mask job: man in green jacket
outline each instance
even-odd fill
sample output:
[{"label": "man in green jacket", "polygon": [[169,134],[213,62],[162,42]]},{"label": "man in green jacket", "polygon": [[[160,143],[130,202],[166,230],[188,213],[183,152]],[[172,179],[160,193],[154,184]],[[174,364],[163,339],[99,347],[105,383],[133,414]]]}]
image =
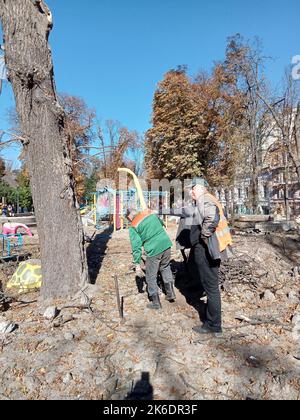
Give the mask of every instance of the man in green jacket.
[{"label": "man in green jacket", "polygon": [[138,213],[132,210],[127,216],[131,224],[129,231],[133,257],[138,270],[140,269],[140,264],[142,256],[142,250],[143,246],[147,256],[146,263],[146,280],[148,288],[148,293],[152,303],[149,307],[152,309],[160,309],[159,290],[157,283],[157,275],[159,270],[162,276],[166,292],[166,299],[171,302],[175,300],[174,285],[174,281],[170,266],[172,243],[164,228],[164,224],[159,217],[148,210]]}]

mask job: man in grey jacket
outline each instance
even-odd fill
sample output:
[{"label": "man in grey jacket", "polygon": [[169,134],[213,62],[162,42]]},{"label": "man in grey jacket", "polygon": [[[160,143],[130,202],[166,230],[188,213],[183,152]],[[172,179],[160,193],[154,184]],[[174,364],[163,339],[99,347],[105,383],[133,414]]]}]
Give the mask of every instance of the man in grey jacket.
[{"label": "man in grey jacket", "polygon": [[196,266],[200,281],[207,296],[207,301],[206,320],[202,326],[197,326],[192,329],[199,334],[222,333],[221,308],[221,297],[219,285],[219,269],[221,260],[227,258],[228,247],[231,243],[231,238],[229,229],[221,205],[214,196],[208,192],[203,180],[195,178],[189,186],[191,189],[191,195],[196,205],[192,220],[190,233],[191,251],[191,257]]}]

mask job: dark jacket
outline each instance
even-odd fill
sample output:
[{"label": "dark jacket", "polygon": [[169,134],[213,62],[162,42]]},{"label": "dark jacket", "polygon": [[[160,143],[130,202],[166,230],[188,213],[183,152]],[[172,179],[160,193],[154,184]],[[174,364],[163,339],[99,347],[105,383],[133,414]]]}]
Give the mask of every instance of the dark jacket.
[{"label": "dark jacket", "polygon": [[[209,194],[204,194],[193,207],[184,208],[182,213],[177,235],[176,241],[181,247],[190,248],[200,243],[208,247],[209,253],[213,260],[227,260],[231,255],[231,251],[229,248],[222,252],[220,252],[218,239],[215,233],[220,220],[220,214],[219,209],[215,203],[211,198]],[[189,240],[186,238],[189,232]]]}]

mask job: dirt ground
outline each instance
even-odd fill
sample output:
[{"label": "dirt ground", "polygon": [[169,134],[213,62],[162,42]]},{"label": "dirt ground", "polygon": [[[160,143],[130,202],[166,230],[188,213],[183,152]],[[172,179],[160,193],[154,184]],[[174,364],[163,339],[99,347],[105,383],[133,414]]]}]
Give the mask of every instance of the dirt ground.
[{"label": "dirt ground", "polygon": [[[94,284],[89,286],[72,302],[54,302],[61,313],[52,321],[43,318],[44,309],[38,301],[38,293],[19,296],[6,311],[0,313],[0,321],[12,321],[19,326],[12,333],[0,336],[0,399],[152,399],[156,400],[247,399],[300,399],[300,273],[298,269],[300,250],[298,237],[249,236],[237,235],[234,241],[235,258],[221,269],[224,332],[221,337],[200,338],[191,328],[199,324],[203,305],[200,300],[197,280],[190,278],[178,250],[172,249],[172,267],[176,282],[176,303],[168,303],[161,294],[162,311],[153,311],[147,307],[148,301],[145,285],[136,281],[135,274],[131,271],[132,261],[127,230],[111,234],[109,230],[97,233],[92,243],[87,245],[90,275]],[[14,265],[1,265],[0,280],[5,292],[5,284],[15,269]],[[38,255],[38,243],[35,237],[26,239],[26,247],[36,259]],[[124,318],[120,319],[115,284],[117,277]],[[177,226],[170,226],[169,232],[173,240]],[[64,307],[85,304],[86,308]]]}]

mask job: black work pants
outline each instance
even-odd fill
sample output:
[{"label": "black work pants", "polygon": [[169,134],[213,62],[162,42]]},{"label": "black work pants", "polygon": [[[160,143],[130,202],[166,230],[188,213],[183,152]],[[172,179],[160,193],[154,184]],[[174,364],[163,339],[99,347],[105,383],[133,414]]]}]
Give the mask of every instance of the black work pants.
[{"label": "black work pants", "polygon": [[221,330],[222,326],[221,317],[221,295],[219,285],[219,274],[220,260],[213,260],[209,254],[207,246],[202,242],[195,245],[192,249],[194,263],[197,268],[197,273],[202,286],[207,295],[207,307],[206,320],[203,326],[211,330],[217,332]]}]

